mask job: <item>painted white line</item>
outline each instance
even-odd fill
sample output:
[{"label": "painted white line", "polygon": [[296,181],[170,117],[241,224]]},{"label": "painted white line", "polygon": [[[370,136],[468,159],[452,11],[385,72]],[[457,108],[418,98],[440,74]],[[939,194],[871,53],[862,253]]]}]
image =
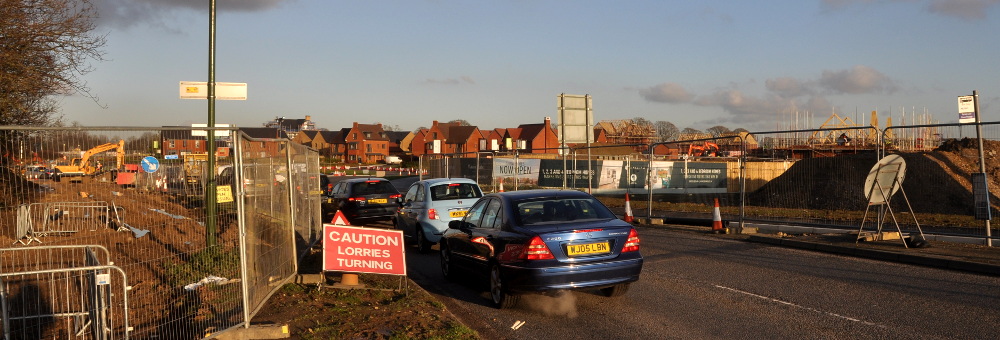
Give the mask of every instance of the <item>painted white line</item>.
[{"label": "painted white line", "polygon": [[882,328],[887,328],[883,325],[880,325],[872,322],[864,321],[859,319],[846,316],[835,313],[822,311],[817,309],[803,306],[793,303],[761,295],[748,292],[733,288],[717,285],[713,285],[718,288],[766,300],[809,311],[817,313],[831,316],[854,322],[858,322],[870,326],[874,326]]}]

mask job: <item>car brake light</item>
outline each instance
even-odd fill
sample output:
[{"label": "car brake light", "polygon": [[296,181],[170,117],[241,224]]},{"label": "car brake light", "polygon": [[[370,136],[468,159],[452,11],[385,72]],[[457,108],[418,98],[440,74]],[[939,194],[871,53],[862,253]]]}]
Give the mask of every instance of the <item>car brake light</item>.
[{"label": "car brake light", "polygon": [[597,228],[596,229],[592,229],[578,230],[574,231],[574,233],[583,233],[594,232],[598,232],[603,231],[603,229]]},{"label": "car brake light", "polygon": [[626,252],[639,251],[639,238],[637,233],[635,229],[631,229],[628,238],[623,247],[622,252]]},{"label": "car brake light", "polygon": [[379,181],[377,180],[370,180],[366,181],[366,183],[379,183]]},{"label": "car brake light", "polygon": [[367,200],[366,199],[365,197],[351,197],[347,200],[352,201],[362,202]]},{"label": "car brake light", "polygon": [[402,194],[393,194],[388,197],[391,199],[397,199],[402,197]]},{"label": "car brake light", "polygon": [[428,218],[429,219],[438,219],[437,212],[436,214],[436,209],[435,209],[432,208],[427,210]]},{"label": "car brake light", "polygon": [[554,259],[554,257],[549,249],[539,236],[535,236],[528,243],[526,251],[521,255],[521,259],[530,260],[537,260]]},{"label": "car brake light", "polygon": [[453,187],[460,186],[460,184],[458,183],[452,183],[448,185],[450,186],[448,187]]}]

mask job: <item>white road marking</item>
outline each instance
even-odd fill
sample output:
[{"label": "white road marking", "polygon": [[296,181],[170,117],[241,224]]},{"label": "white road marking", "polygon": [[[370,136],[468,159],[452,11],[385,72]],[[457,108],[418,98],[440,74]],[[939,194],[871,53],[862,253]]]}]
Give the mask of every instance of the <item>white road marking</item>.
[{"label": "white road marking", "polygon": [[859,319],[846,316],[835,313],[818,310],[817,309],[803,306],[790,302],[777,299],[732,288],[718,285],[713,285],[718,288],[734,292],[782,304],[796,308],[831,316],[854,322],[858,322],[866,325],[887,328],[883,325],[880,325],[872,322],[864,321]]}]

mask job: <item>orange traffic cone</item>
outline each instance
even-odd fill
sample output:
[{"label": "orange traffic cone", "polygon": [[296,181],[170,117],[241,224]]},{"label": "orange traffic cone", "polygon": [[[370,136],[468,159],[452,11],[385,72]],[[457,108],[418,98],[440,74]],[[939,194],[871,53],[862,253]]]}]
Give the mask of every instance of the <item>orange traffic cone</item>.
[{"label": "orange traffic cone", "polygon": [[623,219],[625,222],[632,223],[634,219],[632,213],[632,211],[630,205],[630,198],[629,193],[626,193],[625,200],[625,212],[624,219]]},{"label": "orange traffic cone", "polygon": [[723,228],[719,206],[718,198],[715,198],[714,200],[713,219],[712,232],[717,233],[722,232]]},{"label": "orange traffic cone", "polygon": [[503,181],[503,177],[499,178],[499,192],[504,192]]}]

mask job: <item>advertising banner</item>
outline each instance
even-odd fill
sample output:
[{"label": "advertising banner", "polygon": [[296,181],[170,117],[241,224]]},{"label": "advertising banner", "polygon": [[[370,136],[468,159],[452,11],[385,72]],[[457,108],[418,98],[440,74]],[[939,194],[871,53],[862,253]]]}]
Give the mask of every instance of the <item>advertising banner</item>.
[{"label": "advertising banner", "polygon": [[652,169],[649,180],[649,187],[656,192],[668,193],[675,192],[698,192],[702,193],[725,192],[727,188],[726,163],[694,162],[653,162]]},{"label": "advertising banner", "polygon": [[518,159],[515,163],[515,159],[507,158],[498,158],[493,160],[493,176],[496,178],[517,178],[518,182],[537,185],[539,179],[540,159]]},{"label": "advertising banner", "polygon": [[567,188],[588,188],[588,182],[590,186],[597,186],[597,177],[594,175],[600,173],[600,161],[591,161],[588,169],[588,162],[584,160],[573,161],[571,160],[554,160],[541,160],[540,165],[540,176],[538,180],[538,185],[545,187],[561,187],[565,184]]},{"label": "advertising banner", "polygon": [[406,275],[405,260],[405,251],[402,231],[325,224],[323,234],[323,271],[337,271],[353,273],[364,273]]}]

